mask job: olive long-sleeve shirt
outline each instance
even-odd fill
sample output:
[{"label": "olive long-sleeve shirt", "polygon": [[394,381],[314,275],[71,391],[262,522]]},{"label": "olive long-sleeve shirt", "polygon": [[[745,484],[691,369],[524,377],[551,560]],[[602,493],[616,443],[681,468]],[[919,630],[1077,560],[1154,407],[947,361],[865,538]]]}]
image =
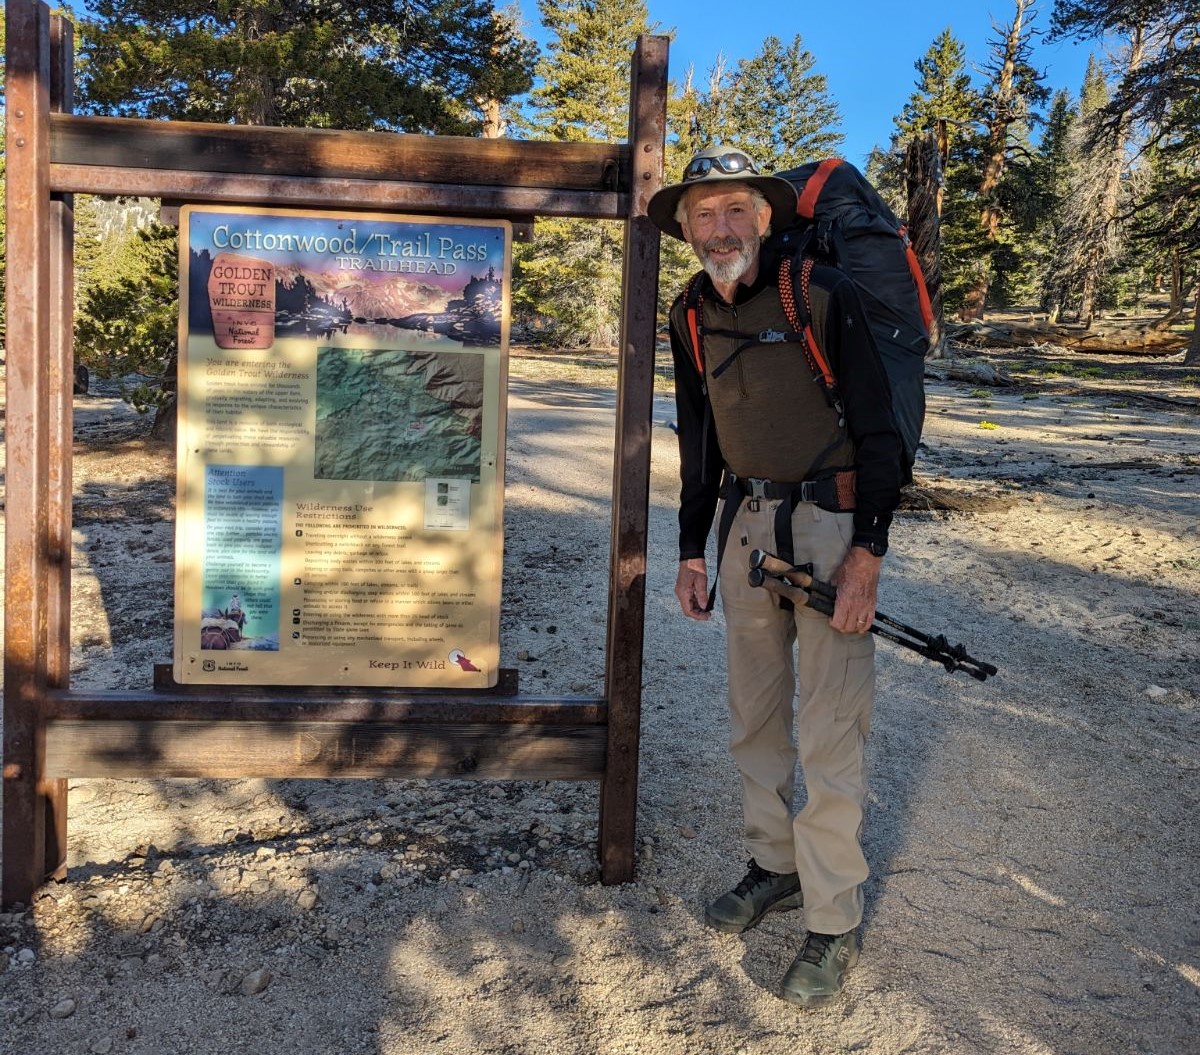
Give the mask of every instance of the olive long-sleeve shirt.
[{"label": "olive long-sleeve shirt", "polygon": [[[902,441],[893,419],[890,388],[853,281],[841,271],[820,264],[813,268],[810,285],[813,332],[837,379],[845,414],[844,428],[827,403],[799,343],[786,342],[752,346],[732,356],[745,339],[728,335],[770,327],[784,333],[793,330],[779,302],[777,267],[762,266],[753,285],[738,285],[732,305],[721,299],[705,275],[701,305],[705,375],[701,376],[692,353],[683,298],[677,300],[671,312],[670,338],[674,361],[678,434],[681,461],[680,560],[703,556],[718,500],[722,471],[727,465],[737,474],[791,483],[847,468],[856,469],[855,543],[885,542],[899,496],[902,474]],[[712,373],[734,356],[718,378]]]}]

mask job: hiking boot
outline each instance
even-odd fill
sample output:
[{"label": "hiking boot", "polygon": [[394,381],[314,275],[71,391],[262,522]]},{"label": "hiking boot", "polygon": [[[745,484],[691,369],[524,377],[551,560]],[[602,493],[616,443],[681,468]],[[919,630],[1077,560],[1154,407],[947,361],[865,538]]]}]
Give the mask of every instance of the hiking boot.
[{"label": "hiking boot", "polygon": [[768,871],[758,866],[755,860],[751,858],[748,872],[734,889],[722,895],[705,909],[705,919],[710,927],[726,933],[740,933],[756,925],[768,910],[782,911],[802,907],[803,899],[799,878],[795,872],[781,874]]},{"label": "hiking boot", "polygon": [[804,1008],[820,1007],[830,1003],[841,993],[846,972],[858,962],[859,944],[855,931],[850,931],[840,935],[831,935],[809,932],[802,950],[785,973],[781,985],[781,995],[786,1001]]}]

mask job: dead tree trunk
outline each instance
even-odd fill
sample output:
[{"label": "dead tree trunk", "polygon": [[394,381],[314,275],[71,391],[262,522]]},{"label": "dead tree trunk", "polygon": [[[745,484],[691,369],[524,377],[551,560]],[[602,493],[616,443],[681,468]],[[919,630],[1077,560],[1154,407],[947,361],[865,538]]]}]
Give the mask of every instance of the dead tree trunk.
[{"label": "dead tree trunk", "polygon": [[500,100],[491,98],[483,101],[481,107],[483,118],[481,132],[481,138],[488,139],[500,139],[504,134],[507,123],[502,117]]},{"label": "dead tree trunk", "polygon": [[1015,81],[1016,67],[1024,45],[1024,16],[1031,5],[1031,0],[1016,0],[1016,12],[1007,32],[995,77],[991,112],[987,120],[987,145],[978,197],[982,204],[980,222],[986,249],[978,261],[975,280],[965,294],[959,317],[965,321],[981,319],[992,280],[992,255],[997,242],[1002,217],[998,193],[1009,153],[1008,132],[1017,118],[1019,109],[1015,104],[1018,93]]},{"label": "dead tree trunk", "polygon": [[[1101,237],[1094,239],[1088,261],[1085,267],[1078,320],[1086,327],[1091,328],[1095,315],[1095,306],[1100,284],[1101,272],[1111,257],[1113,241],[1106,228],[1116,222],[1123,173],[1126,167],[1126,150],[1132,122],[1125,118],[1116,129],[1107,163],[1106,180],[1100,204],[1099,220]],[[1145,51],[1143,30],[1139,27],[1133,33],[1126,69],[1126,77],[1135,72],[1142,63]]]},{"label": "dead tree trunk", "polygon": [[1200,283],[1198,283],[1196,291],[1194,311],[1194,323],[1193,330],[1184,359],[1184,366],[1200,366]]},{"label": "dead tree trunk", "polygon": [[942,159],[938,140],[932,134],[913,138],[906,151],[905,166],[908,202],[908,225],[909,235],[920,263],[929,296],[932,313],[930,328],[930,345],[926,359],[936,359],[944,356],[943,327],[942,279],[940,263],[940,225],[941,201],[944,185]]},{"label": "dead tree trunk", "polygon": [[1171,252],[1170,301],[1167,314],[1160,325],[1168,325],[1182,316],[1185,307],[1182,251],[1179,246],[1173,246]]}]

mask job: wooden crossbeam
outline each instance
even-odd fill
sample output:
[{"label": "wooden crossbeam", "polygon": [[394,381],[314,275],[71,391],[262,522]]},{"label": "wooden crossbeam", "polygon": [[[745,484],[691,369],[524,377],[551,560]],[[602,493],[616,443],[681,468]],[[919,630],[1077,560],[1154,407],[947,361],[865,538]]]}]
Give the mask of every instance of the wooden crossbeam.
[{"label": "wooden crossbeam", "polygon": [[501,187],[550,188],[589,192],[628,192],[628,146],[623,144],[550,142],[184,122],[53,114],[50,120],[50,159],[52,164],[310,177],[400,181]]},{"label": "wooden crossbeam", "polygon": [[240,687],[195,685],[183,691],[76,690],[47,692],[44,708],[48,720],[67,720],[103,717],[125,722],[202,720],[212,718],[233,721],[333,721],[347,723],[415,721],[433,723],[487,723],[523,725],[604,725],[609,712],[604,698],[591,696],[551,697],[506,697],[442,695],[433,690],[423,697],[419,692],[390,694],[371,691],[294,691],[290,688],[256,691]]},{"label": "wooden crossbeam", "polygon": [[50,119],[50,186],[52,191],[294,206],[399,209],[481,215],[538,215],[625,219],[629,206],[628,145],[601,143],[557,143],[141,120],[53,114]]},{"label": "wooden crossbeam", "polygon": [[322,778],[345,777],[518,779],[529,780],[600,780],[604,770],[606,732],[602,725],[546,725],[478,723],[249,721],[240,719],[118,721],[107,719],[65,719],[46,723],[45,772],[55,777],[220,778]]},{"label": "wooden crossbeam", "polygon": [[221,172],[52,164],[48,172],[52,192],[153,197],[183,201],[327,208],[422,212],[478,216],[571,216],[598,219],[623,219],[628,209],[628,196],[614,192],[415,183],[392,180],[387,182],[331,177],[226,174]]}]

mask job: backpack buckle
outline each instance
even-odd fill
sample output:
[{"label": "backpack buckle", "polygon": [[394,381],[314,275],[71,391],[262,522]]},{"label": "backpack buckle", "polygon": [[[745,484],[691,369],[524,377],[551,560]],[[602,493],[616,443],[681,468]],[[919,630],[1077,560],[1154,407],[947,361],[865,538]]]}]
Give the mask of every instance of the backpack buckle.
[{"label": "backpack buckle", "polygon": [[779,343],[785,343],[788,339],[788,335],[783,332],[768,328],[759,332],[757,339],[761,344]]},{"label": "backpack buckle", "polygon": [[747,478],[741,478],[741,483],[744,493],[749,499],[757,501],[768,497],[767,490],[770,481],[762,478]]}]

